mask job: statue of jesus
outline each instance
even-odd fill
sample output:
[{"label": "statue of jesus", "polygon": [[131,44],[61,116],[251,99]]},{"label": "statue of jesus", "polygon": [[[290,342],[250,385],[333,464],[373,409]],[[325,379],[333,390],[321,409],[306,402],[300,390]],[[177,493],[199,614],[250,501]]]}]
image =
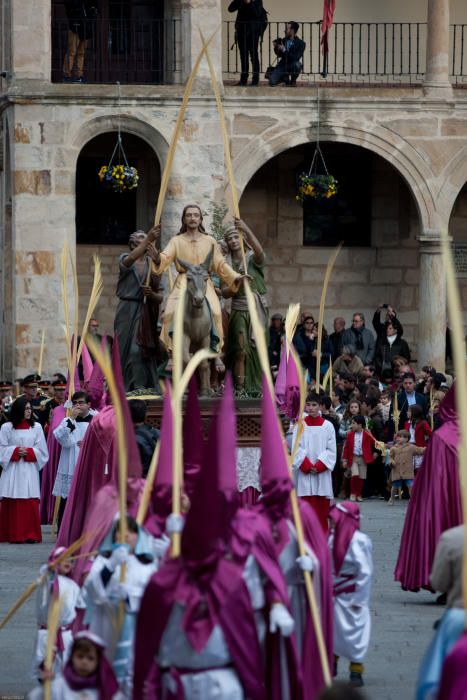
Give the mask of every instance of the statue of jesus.
[{"label": "statue of jesus", "polygon": [[[184,263],[196,266],[200,266],[204,263],[208,265],[207,273],[213,272],[218,275],[225,287],[234,293],[238,291],[245,275],[235,271],[227,264],[218,244],[214,238],[207,233],[203,225],[203,218],[201,210],[198,205],[191,204],[184,207],[181,219],[182,225],[178,234],[171,238],[168,244],[162,252],[156,251],[153,260],[155,266],[153,271],[159,276],[174,262],[178,273],[164,310],[161,338],[167,348],[171,349],[174,313],[179,300],[182,275],[187,273],[187,268]],[[220,303],[209,274],[206,283],[206,291],[205,298],[209,306],[212,320],[210,347],[213,351],[221,351],[223,344],[223,333],[221,309]]]}]

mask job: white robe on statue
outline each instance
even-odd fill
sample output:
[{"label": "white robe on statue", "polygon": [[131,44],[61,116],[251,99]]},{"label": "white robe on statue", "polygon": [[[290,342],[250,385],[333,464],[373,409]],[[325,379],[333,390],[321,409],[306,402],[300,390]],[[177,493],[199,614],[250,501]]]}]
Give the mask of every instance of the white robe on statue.
[{"label": "white robe on statue", "polygon": [[[321,496],[333,499],[332,477],[331,473],[335,467],[337,454],[335,430],[332,424],[323,418],[322,425],[306,425],[306,418],[304,428],[293,462],[293,467],[297,496]],[[314,465],[319,459],[327,468],[324,472],[304,474],[299,468],[307,456]],[[293,429],[292,445],[295,445],[298,428],[298,423]]]},{"label": "white robe on statue", "polygon": [[[62,447],[55,481],[52,493],[54,496],[66,499],[69,494],[74,472],[80,451],[80,444],[83,440],[90,422],[82,421],[77,421],[66,416],[53,432],[55,438]],[[95,416],[97,411],[91,409],[88,415]]]},{"label": "white robe on statue", "polygon": [[[7,422],[0,428],[0,465],[4,468],[0,477],[0,498],[17,499],[40,499],[40,487],[39,472],[44,466],[48,459],[48,452],[42,426],[36,422],[31,428],[15,430],[11,422]],[[23,459],[14,462],[10,461],[17,446],[33,448],[37,462],[27,462]]]},{"label": "white robe on statue", "polygon": [[[363,661],[366,655],[370,641],[371,619],[369,606],[370,600],[373,567],[372,558],[372,542],[366,534],[357,529],[351,540],[338,576],[334,575],[334,653],[338,656],[342,656],[350,661],[359,663]],[[331,550],[333,546],[333,533],[329,539]],[[344,592],[353,587],[354,591]]]}]

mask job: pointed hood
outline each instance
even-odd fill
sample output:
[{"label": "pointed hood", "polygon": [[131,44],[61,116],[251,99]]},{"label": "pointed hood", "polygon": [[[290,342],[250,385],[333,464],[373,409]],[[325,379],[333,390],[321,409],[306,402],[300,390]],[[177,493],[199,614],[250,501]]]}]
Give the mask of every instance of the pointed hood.
[{"label": "pointed hood", "polygon": [[283,410],[285,406],[286,384],[287,364],[286,341],[284,337],[281,344],[281,353],[278,371],[275,381],[275,387],[274,385],[276,400],[280,410]]},{"label": "pointed hood", "polygon": [[300,382],[296,362],[296,357],[293,353],[291,348],[287,359],[285,395],[285,412],[288,418],[295,421],[298,420],[300,404]]},{"label": "pointed hood", "polygon": [[[128,426],[132,426],[132,422],[131,415],[126,397],[122,371],[118,341],[118,337],[115,337],[112,348],[112,368],[118,393],[122,408],[124,425]],[[134,430],[126,430],[125,436],[128,459],[128,477],[140,478],[142,475],[142,467],[140,453],[136,441]],[[117,441],[115,439],[114,444],[115,450]]]},{"label": "pointed hood", "polygon": [[261,447],[260,470],[260,479],[262,490],[262,499],[267,509],[278,509],[277,516],[284,515],[283,510],[286,506],[292,486],[287,459],[287,453],[275,406],[270,393],[268,382],[263,373],[262,384],[263,393],[261,411]]},{"label": "pointed hood", "polygon": [[82,360],[84,382],[88,382],[92,375],[93,366],[93,362],[90,353],[85,343],[82,348],[81,360]]},{"label": "pointed hood", "polygon": [[439,416],[443,424],[448,422],[457,420],[456,401],[456,384],[455,381],[442,401],[439,408]]},{"label": "pointed hood", "polygon": [[236,464],[237,429],[232,377],[229,372],[226,376],[224,392],[218,418],[217,453],[219,476],[219,484],[223,505],[222,510],[224,537],[227,537],[230,527],[230,523],[240,505],[240,495],[238,490]]},{"label": "pointed hood", "polygon": [[163,405],[163,412],[160,433],[160,449],[156,475],[151,497],[151,505],[152,515],[145,521],[145,526],[154,536],[159,537],[165,532],[165,523],[172,510],[173,452],[173,420],[170,383],[166,381]]},{"label": "pointed hood", "polygon": [[334,573],[338,575],[354,533],[360,528],[360,510],[359,506],[356,502],[344,501],[331,508],[329,517],[334,526],[334,530],[332,550],[332,554],[334,565]]},{"label": "pointed hood", "polygon": [[183,427],[183,452],[184,474],[184,489],[189,498],[191,499],[198,474],[200,470],[203,457],[204,447],[204,443],[203,428],[198,397],[198,389],[195,374],[190,379],[189,385],[187,401],[186,400]]},{"label": "pointed hood", "polygon": [[212,420],[207,444],[204,452],[202,468],[198,477],[182,535],[181,549],[187,568],[197,580],[200,587],[207,583],[214,572],[219,557],[223,549],[221,542],[222,527],[221,520],[222,508],[219,487],[219,459],[218,441],[220,437],[219,424],[219,416],[217,413]]}]

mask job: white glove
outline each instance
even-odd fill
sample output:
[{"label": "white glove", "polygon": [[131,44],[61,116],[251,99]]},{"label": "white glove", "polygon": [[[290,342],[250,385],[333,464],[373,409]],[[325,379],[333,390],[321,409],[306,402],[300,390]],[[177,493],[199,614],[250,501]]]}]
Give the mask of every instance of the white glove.
[{"label": "white glove", "polygon": [[296,562],[301,570],[304,571],[312,572],[314,568],[313,561],[311,557],[306,554],[301,556],[297,557]]},{"label": "white glove", "polygon": [[183,531],[184,523],[184,518],[182,515],[173,513],[166,519],[166,529],[170,536],[175,533],[180,533]]},{"label": "white glove", "polygon": [[126,600],[128,596],[128,592],[126,587],[124,583],[119,582],[112,587],[112,591],[111,596],[119,600]]},{"label": "white glove", "polygon": [[272,606],[270,613],[269,632],[274,633],[279,630],[282,635],[286,637],[291,635],[294,630],[295,624],[293,619],[285,606],[281,603],[277,603]]},{"label": "white glove", "polygon": [[129,546],[125,544],[126,545],[119,545],[115,546],[109,559],[107,560],[106,567],[112,571],[115,571],[116,567],[126,562],[129,556]]},{"label": "white glove", "polygon": [[163,558],[167,550],[170,545],[170,539],[167,535],[163,534],[161,538],[155,538],[153,541],[153,552],[155,557],[159,559]]}]

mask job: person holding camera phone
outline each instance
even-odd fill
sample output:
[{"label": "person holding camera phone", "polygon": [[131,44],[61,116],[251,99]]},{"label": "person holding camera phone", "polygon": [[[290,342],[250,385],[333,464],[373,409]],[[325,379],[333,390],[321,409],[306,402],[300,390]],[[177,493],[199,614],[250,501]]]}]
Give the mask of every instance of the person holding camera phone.
[{"label": "person holding camera phone", "polygon": [[306,46],[305,42],[296,36],[300,25],[296,22],[292,21],[287,23],[285,37],[282,39],[278,38],[273,43],[273,48],[279,60],[269,76],[269,84],[272,88],[283,82],[290,87],[295,87],[298,76],[303,68],[301,60],[303,56]]}]

